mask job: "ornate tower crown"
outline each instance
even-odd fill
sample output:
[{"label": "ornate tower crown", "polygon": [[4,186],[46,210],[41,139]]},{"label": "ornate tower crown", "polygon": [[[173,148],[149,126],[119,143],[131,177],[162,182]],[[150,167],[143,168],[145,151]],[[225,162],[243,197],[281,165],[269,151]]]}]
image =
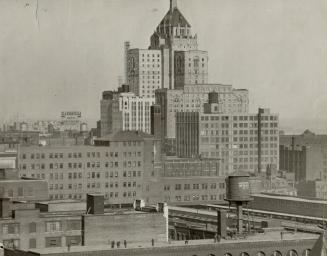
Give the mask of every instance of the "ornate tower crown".
[{"label": "ornate tower crown", "polygon": [[190,30],[191,26],[180,11],[177,6],[177,0],[170,0],[170,8],[158,26],[157,25],[156,32],[160,35],[166,37],[173,37],[177,35],[177,34],[183,36],[188,36],[192,35]]}]

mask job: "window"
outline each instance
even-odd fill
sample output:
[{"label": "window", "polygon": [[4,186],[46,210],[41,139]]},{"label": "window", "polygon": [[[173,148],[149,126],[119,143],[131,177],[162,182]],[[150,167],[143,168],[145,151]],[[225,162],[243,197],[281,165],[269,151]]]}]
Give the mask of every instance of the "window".
[{"label": "window", "polygon": [[61,222],[59,221],[52,221],[50,222],[46,222],[46,232],[52,232],[61,231]]},{"label": "window", "polygon": [[66,239],[66,246],[73,246],[80,245],[81,243],[81,236],[67,236]]},{"label": "window", "polygon": [[36,248],[36,239],[35,238],[31,238],[30,240],[29,238],[29,248],[33,249]]},{"label": "window", "polygon": [[9,248],[19,248],[20,244],[20,240],[18,239],[11,239],[7,240],[3,240],[4,247]]},{"label": "window", "polygon": [[29,224],[29,233],[36,233],[36,224],[37,223],[33,222]]},{"label": "window", "polygon": [[2,228],[3,234],[19,234],[20,230],[20,227],[18,223],[12,223],[8,224],[3,224]]},{"label": "window", "polygon": [[61,237],[49,237],[45,238],[46,240],[46,245],[44,246],[49,247],[61,247]]}]

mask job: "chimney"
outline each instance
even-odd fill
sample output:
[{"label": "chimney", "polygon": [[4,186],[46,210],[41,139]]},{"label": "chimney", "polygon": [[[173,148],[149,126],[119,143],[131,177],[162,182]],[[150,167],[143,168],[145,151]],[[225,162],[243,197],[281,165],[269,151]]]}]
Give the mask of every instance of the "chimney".
[{"label": "chimney", "polygon": [[177,0],[170,0],[170,9],[171,13],[176,7],[177,9]]},{"label": "chimney", "polygon": [[87,214],[104,214],[104,195],[100,194],[87,194]]}]

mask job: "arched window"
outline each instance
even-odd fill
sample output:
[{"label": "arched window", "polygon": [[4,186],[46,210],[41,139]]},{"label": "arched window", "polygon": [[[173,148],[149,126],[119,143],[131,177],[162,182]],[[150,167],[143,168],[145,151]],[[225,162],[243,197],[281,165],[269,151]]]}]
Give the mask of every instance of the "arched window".
[{"label": "arched window", "polygon": [[215,256],[215,255],[210,253],[210,254],[207,255],[209,256]]},{"label": "arched window", "polygon": [[270,255],[273,256],[282,256],[281,252],[279,251],[275,251]]},{"label": "arched window", "polygon": [[251,256],[246,252],[241,252],[240,256]]},{"label": "arched window", "polygon": [[309,256],[311,251],[311,249],[306,249],[305,251],[304,249],[302,256]]},{"label": "arched window", "polygon": [[233,255],[229,253],[225,253],[224,256],[231,256]]},{"label": "arched window", "polygon": [[265,256],[265,253],[261,251],[257,253],[256,256]]},{"label": "arched window", "polygon": [[297,251],[295,250],[291,250],[287,252],[286,256],[298,256]]}]

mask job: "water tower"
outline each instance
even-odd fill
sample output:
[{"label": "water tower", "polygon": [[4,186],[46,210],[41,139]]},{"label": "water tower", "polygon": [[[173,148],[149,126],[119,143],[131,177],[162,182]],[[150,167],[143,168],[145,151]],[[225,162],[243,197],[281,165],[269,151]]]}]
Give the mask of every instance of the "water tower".
[{"label": "water tower", "polygon": [[229,202],[230,205],[233,204],[236,206],[237,214],[237,227],[238,233],[242,233],[243,231],[243,205],[246,205],[248,202],[253,200],[250,196],[250,191],[249,174],[248,174],[244,172],[235,172],[227,177],[226,180],[226,196],[225,200]]}]

